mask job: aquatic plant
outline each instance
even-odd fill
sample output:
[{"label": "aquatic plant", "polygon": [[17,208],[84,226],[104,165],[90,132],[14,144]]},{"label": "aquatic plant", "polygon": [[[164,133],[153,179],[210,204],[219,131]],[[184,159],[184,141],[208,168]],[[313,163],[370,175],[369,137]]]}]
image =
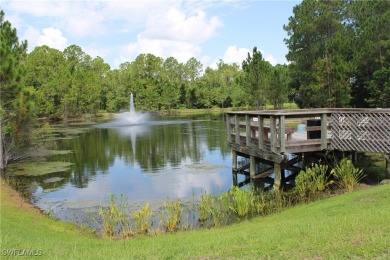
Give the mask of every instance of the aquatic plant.
[{"label": "aquatic plant", "polygon": [[323,191],[331,184],[334,183],[330,180],[329,182],[330,175],[327,174],[328,166],[324,165],[315,164],[311,167],[306,167],[305,170],[301,170],[297,176],[295,180],[295,186],[294,190],[303,198],[309,198],[310,196]]},{"label": "aquatic plant", "polygon": [[152,224],[152,221],[150,217],[153,216],[153,211],[149,209],[149,203],[146,203],[143,208],[139,211],[133,214],[133,216],[135,227],[134,227],[137,232],[141,234],[147,234]]},{"label": "aquatic plant", "polygon": [[101,219],[102,231],[103,236],[111,238],[120,236],[124,237],[128,236],[131,230],[129,228],[129,221],[130,217],[126,210],[128,207],[128,201],[127,197],[121,194],[118,201],[116,195],[110,195],[110,203],[108,207],[104,208],[100,205],[98,212]]},{"label": "aquatic plant", "polygon": [[228,192],[223,192],[225,193],[222,193],[217,196],[211,196],[208,201],[209,201],[210,205],[210,211],[211,219],[213,226],[218,227],[220,227],[228,224],[231,219],[231,212],[230,205],[231,201],[230,200],[230,196]]},{"label": "aquatic plant", "polygon": [[357,168],[353,165],[352,161],[346,158],[343,158],[338,164],[335,168],[332,169],[332,172],[336,178],[336,183],[341,189],[345,189],[350,192],[354,190],[354,189],[358,184],[365,176],[365,175],[362,169]]},{"label": "aquatic plant", "polygon": [[245,218],[252,212],[254,205],[255,207],[254,200],[255,202],[254,188],[249,189],[251,190],[240,189],[239,187],[235,186],[229,191],[229,192],[232,202],[230,208],[233,212],[237,214],[238,218]]},{"label": "aquatic plant", "polygon": [[179,200],[173,201],[170,200],[163,203],[163,210],[160,214],[160,223],[166,231],[170,232],[174,232],[179,230],[179,226],[181,221],[181,217],[182,213],[181,204]]},{"label": "aquatic plant", "polygon": [[270,193],[266,193],[265,191],[261,190],[256,190],[256,192],[254,192],[254,195],[252,205],[252,209],[253,213],[258,215],[262,215],[266,214],[268,209],[269,209],[270,199]]},{"label": "aquatic plant", "polygon": [[209,218],[210,212],[210,203],[209,201],[211,198],[212,197],[206,194],[204,194],[200,196],[200,202],[196,207],[198,215],[198,218],[201,223],[203,223]]},{"label": "aquatic plant", "polygon": [[73,163],[58,161],[51,161],[42,163],[42,161],[30,161],[26,162],[22,162],[8,165],[7,172],[8,176],[42,176],[47,174],[61,172],[65,172],[70,170]]}]

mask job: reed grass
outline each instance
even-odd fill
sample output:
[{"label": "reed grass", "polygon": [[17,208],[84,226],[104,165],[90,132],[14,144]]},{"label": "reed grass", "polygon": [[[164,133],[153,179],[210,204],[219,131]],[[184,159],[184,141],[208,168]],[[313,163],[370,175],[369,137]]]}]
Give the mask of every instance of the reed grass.
[{"label": "reed grass", "polygon": [[231,218],[231,212],[229,207],[230,205],[230,197],[228,192],[224,192],[216,196],[211,195],[211,198],[207,201],[211,204],[209,206],[211,218],[212,222],[211,222],[214,227],[219,227],[227,225],[230,222]]},{"label": "reed grass", "polygon": [[97,223],[101,223],[101,233],[103,237],[107,237],[111,239],[114,238],[120,237],[124,238],[128,236],[132,233],[129,224],[130,217],[125,209],[129,207],[127,197],[121,194],[119,199],[114,195],[110,195],[110,203],[108,207],[104,208],[100,206],[98,211],[101,221],[99,222],[95,220]]},{"label": "reed grass", "polygon": [[174,232],[179,230],[182,215],[182,211],[181,204],[179,200],[173,201],[170,200],[163,203],[163,210],[160,214],[160,223],[163,227],[165,231],[170,232]]},{"label": "reed grass", "polygon": [[359,183],[365,176],[365,175],[362,169],[357,168],[353,165],[352,161],[346,158],[343,158],[333,170],[332,168],[332,172],[336,178],[336,183],[341,189],[345,189],[350,192],[354,190]]},{"label": "reed grass", "polygon": [[153,216],[153,211],[149,209],[149,203],[146,203],[143,208],[139,211],[133,214],[133,216],[135,227],[134,227],[136,232],[139,234],[148,234],[149,231],[151,226],[152,226],[152,221],[151,216]]},{"label": "reed grass", "polygon": [[329,167],[325,165],[315,164],[311,167],[306,167],[305,170],[301,170],[295,179],[295,185],[294,190],[299,194],[302,199],[309,198],[313,195],[319,192],[322,192],[334,181],[330,180],[330,176],[327,172],[328,168]]},{"label": "reed grass", "polygon": [[255,198],[254,189],[252,188],[248,191],[249,190],[240,189],[239,187],[235,186],[234,185],[229,192],[230,197],[231,195],[231,205],[229,208],[235,213],[236,213],[239,219],[244,219],[248,217],[254,210],[255,202]]},{"label": "reed grass", "polygon": [[198,214],[198,218],[199,222],[204,223],[206,222],[210,215],[210,205],[209,201],[211,198],[212,197],[206,194],[202,194],[200,197],[200,202],[196,207]]}]

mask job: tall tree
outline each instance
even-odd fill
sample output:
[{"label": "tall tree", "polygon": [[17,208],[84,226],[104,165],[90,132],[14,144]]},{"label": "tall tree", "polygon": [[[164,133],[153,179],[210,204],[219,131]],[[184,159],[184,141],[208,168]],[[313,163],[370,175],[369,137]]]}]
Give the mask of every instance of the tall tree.
[{"label": "tall tree", "polygon": [[180,87],[182,83],[183,65],[178,62],[174,57],[168,57],[163,63],[163,86],[161,96],[162,104],[163,108],[165,108],[169,110],[176,105],[179,99],[180,93]]},{"label": "tall tree", "polygon": [[348,22],[345,15],[345,11],[347,0],[338,1],[332,0],[313,1],[305,0],[299,5],[295,6],[293,10],[294,16],[289,18],[289,24],[283,28],[288,32],[289,38],[285,40],[289,48],[289,52],[286,57],[291,63],[290,69],[292,70],[291,76],[299,89],[299,94],[301,101],[301,106],[308,107],[343,107],[349,105],[350,95],[350,77],[351,69],[348,62],[351,57],[349,50],[350,46],[350,37],[346,37],[347,33],[344,23]]},{"label": "tall tree", "polygon": [[62,94],[62,82],[66,79],[61,77],[63,77],[66,69],[65,64],[65,59],[61,51],[45,46],[37,46],[31,53],[27,55],[26,68],[26,85],[35,87],[35,100],[37,115],[41,117],[58,118],[62,117],[63,113],[61,108],[63,95]]},{"label": "tall tree", "polygon": [[135,101],[136,105],[139,109],[148,110],[156,110],[160,109],[161,105],[162,81],[162,69],[163,59],[152,54],[140,54],[130,65],[130,78],[129,82],[132,86],[131,87],[132,91],[136,97],[137,97]]},{"label": "tall tree", "polygon": [[348,28],[353,36],[353,41],[351,45],[353,53],[353,66],[354,70],[351,78],[352,86],[352,106],[357,107],[390,107],[389,102],[384,102],[389,97],[388,81],[385,77],[390,69],[390,28],[389,24],[390,18],[390,1],[360,1],[354,0],[349,4],[347,9],[350,20]]},{"label": "tall tree", "polygon": [[236,89],[236,82],[237,84],[236,78],[238,74],[239,70],[239,66],[236,64],[228,64],[223,62],[221,59],[217,65],[218,67],[217,72],[219,77],[218,81],[220,82],[219,87],[217,91],[217,96],[216,96],[220,104],[220,107],[223,108],[230,105],[231,104],[230,100],[235,87]]},{"label": "tall tree", "polygon": [[243,61],[242,66],[246,76],[246,82],[249,89],[248,90],[251,95],[250,97],[254,97],[257,109],[262,109],[265,104],[265,92],[267,84],[267,77],[271,65],[263,59],[261,52],[255,47],[253,48],[252,57],[249,52],[247,59]]},{"label": "tall tree", "polygon": [[184,66],[184,77],[187,83],[183,85],[182,94],[184,96],[183,100],[186,104],[187,108],[191,108],[195,107],[195,103],[196,105],[198,91],[197,86],[197,82],[201,74],[203,66],[201,62],[196,59],[196,58],[193,57],[188,60]]},{"label": "tall tree", "polygon": [[110,70],[110,68],[109,64],[105,63],[103,59],[101,57],[97,57],[92,60],[91,67],[94,84],[96,84],[97,88],[99,92],[99,109],[105,110],[107,107],[107,100],[106,96],[108,89],[107,83],[106,81],[107,75]]},{"label": "tall tree", "polygon": [[207,67],[203,76],[201,77],[199,86],[200,86],[199,95],[200,93],[199,98],[201,101],[202,106],[207,107],[205,108],[210,109],[212,105],[214,105],[215,101],[217,97],[217,91],[219,87],[220,83],[218,74],[217,70],[213,70],[212,68],[208,67]]},{"label": "tall tree", "polygon": [[105,81],[107,84],[107,90],[105,95],[106,101],[106,108],[108,112],[117,112],[126,107],[129,103],[129,97],[127,94],[124,84],[121,83],[122,79],[122,74],[121,69],[122,67],[120,65],[120,69],[112,70],[109,71],[106,76]]},{"label": "tall tree", "polygon": [[4,20],[4,12],[0,9],[0,56],[1,60],[0,65],[0,153],[0,169],[4,169],[9,161],[20,159],[22,155],[22,149],[28,145],[30,140],[30,135],[33,119],[32,104],[30,100],[31,89],[25,87],[24,82],[25,70],[24,66],[26,55],[27,45],[26,41],[19,42],[16,29],[13,28],[10,22]]},{"label": "tall tree", "polygon": [[269,87],[267,91],[267,98],[272,105],[273,103],[274,109],[282,109],[283,105],[283,103],[288,100],[287,99],[289,92],[288,90],[289,86],[288,87],[289,80],[288,69],[286,65],[281,65],[279,64],[274,67],[271,70]]}]

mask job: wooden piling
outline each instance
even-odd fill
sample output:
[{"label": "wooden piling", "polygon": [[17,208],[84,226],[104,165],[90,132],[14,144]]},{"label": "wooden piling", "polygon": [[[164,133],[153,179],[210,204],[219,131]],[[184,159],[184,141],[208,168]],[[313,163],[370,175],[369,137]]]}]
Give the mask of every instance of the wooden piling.
[{"label": "wooden piling", "polygon": [[281,165],[278,163],[274,163],[274,189],[280,189],[281,187]]},{"label": "wooden piling", "polygon": [[251,182],[254,177],[255,177],[256,173],[256,160],[254,156],[250,156],[250,174]]},{"label": "wooden piling", "polygon": [[237,169],[237,152],[233,150],[232,151],[232,168],[235,172]]}]

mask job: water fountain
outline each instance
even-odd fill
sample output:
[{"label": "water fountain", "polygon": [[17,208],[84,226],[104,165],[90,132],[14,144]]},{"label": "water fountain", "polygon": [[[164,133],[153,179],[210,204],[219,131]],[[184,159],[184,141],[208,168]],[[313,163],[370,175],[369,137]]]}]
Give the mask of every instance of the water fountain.
[{"label": "water fountain", "polygon": [[124,125],[131,125],[144,124],[149,120],[150,116],[150,114],[145,112],[137,112],[135,109],[133,93],[131,93],[130,98],[130,107],[128,112],[126,112],[120,113],[116,115],[119,124]]}]

